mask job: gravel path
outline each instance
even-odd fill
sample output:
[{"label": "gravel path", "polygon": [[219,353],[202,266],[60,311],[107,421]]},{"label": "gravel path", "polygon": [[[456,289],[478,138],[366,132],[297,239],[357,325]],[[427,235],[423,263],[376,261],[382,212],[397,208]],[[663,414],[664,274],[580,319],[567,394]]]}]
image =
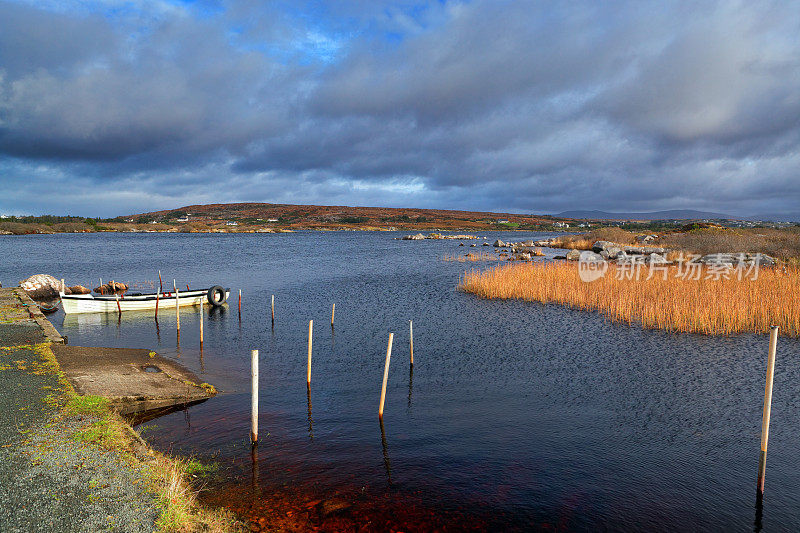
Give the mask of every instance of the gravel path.
[{"label": "gravel path", "polygon": [[54,372],[42,372],[35,362],[41,356],[29,347],[0,348],[0,484],[0,532],[56,531],[71,532],[104,531],[153,532],[158,514],[154,496],[148,489],[146,467],[130,465],[124,456],[81,441],[74,435],[91,427],[98,417],[85,415],[65,416],[54,406],[47,403],[45,397],[60,386]]}]

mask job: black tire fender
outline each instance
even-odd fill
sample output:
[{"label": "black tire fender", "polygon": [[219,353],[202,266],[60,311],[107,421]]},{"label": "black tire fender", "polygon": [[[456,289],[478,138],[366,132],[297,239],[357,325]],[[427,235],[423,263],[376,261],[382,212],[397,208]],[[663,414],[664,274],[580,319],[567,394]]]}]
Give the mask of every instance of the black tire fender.
[{"label": "black tire fender", "polygon": [[207,297],[209,304],[216,307],[220,306],[224,304],[227,298],[227,294],[223,287],[219,286],[214,286],[209,289],[207,293]]}]

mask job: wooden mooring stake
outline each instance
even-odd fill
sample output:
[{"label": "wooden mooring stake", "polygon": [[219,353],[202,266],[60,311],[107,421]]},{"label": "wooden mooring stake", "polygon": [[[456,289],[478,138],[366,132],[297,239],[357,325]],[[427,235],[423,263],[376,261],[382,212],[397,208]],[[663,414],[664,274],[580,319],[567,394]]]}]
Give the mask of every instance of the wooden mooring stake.
[{"label": "wooden mooring stake", "polygon": [[313,332],[313,320],[309,320],[308,343],[308,348],[307,379],[307,383],[310,387],[311,377],[312,352]]},{"label": "wooden mooring stake", "polygon": [[413,366],[414,364],[414,354],[413,333],[413,321],[409,321],[410,335],[410,365]]},{"label": "wooden mooring stake", "polygon": [[771,327],[769,347],[765,391],[762,419],[761,443],[759,461],[757,483],[757,495],[762,497],[764,490],[766,461],[768,440],[772,393],[777,340],[779,327],[774,325]]},{"label": "wooden mooring stake", "polygon": [[112,289],[114,293],[116,302],[117,304],[118,312],[118,316],[121,317],[121,308],[119,300],[119,296],[116,290],[115,280],[112,280],[111,285]]},{"label": "wooden mooring stake", "polygon": [[331,324],[332,328],[334,326],[335,308],[335,303],[332,304]]},{"label": "wooden mooring stake", "polygon": [[274,293],[271,297],[271,313],[272,325],[274,328],[275,316],[275,300]]},{"label": "wooden mooring stake", "polygon": [[252,446],[256,446],[258,442],[258,360],[258,350],[251,350],[251,378],[252,382],[251,415],[251,431],[250,435]]},{"label": "wooden mooring stake", "polygon": [[202,351],[204,339],[204,328],[203,305],[201,299],[199,309],[199,316],[200,338],[200,350]]},{"label": "wooden mooring stake", "polygon": [[390,333],[388,343],[385,362],[385,366],[382,385],[379,408],[379,417],[382,421],[386,392],[390,362],[391,352],[393,340],[393,333]]},{"label": "wooden mooring stake", "polygon": [[176,310],[176,325],[178,336],[180,333],[180,305],[179,292],[174,279],[174,286]]}]

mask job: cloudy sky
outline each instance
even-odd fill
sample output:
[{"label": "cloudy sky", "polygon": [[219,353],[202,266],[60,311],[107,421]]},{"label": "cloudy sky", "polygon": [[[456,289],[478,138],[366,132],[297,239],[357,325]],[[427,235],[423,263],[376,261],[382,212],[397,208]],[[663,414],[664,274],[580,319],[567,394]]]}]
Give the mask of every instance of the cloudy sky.
[{"label": "cloudy sky", "polygon": [[800,7],[794,2],[602,2],[365,0],[305,1],[50,0],[0,1],[0,212],[112,216],[199,203],[248,201],[350,205],[426,207],[544,213],[581,209],[640,211],[693,208],[743,215],[800,211]]}]

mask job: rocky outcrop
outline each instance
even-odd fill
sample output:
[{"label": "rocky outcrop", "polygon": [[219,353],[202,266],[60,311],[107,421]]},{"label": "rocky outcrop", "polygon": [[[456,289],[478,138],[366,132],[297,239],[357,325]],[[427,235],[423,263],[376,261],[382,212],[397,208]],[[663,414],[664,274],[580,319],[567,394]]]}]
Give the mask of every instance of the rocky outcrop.
[{"label": "rocky outcrop", "polygon": [[402,236],[402,240],[423,240],[427,237],[421,233],[419,233],[415,235],[407,235],[403,237]]},{"label": "rocky outcrop", "polygon": [[575,249],[568,251],[565,257],[567,261],[577,261],[581,259],[581,251]]},{"label": "rocky outcrop", "polygon": [[41,301],[54,299],[59,296],[61,285],[61,281],[52,276],[45,274],[36,274],[20,282],[20,287],[34,300]]}]

